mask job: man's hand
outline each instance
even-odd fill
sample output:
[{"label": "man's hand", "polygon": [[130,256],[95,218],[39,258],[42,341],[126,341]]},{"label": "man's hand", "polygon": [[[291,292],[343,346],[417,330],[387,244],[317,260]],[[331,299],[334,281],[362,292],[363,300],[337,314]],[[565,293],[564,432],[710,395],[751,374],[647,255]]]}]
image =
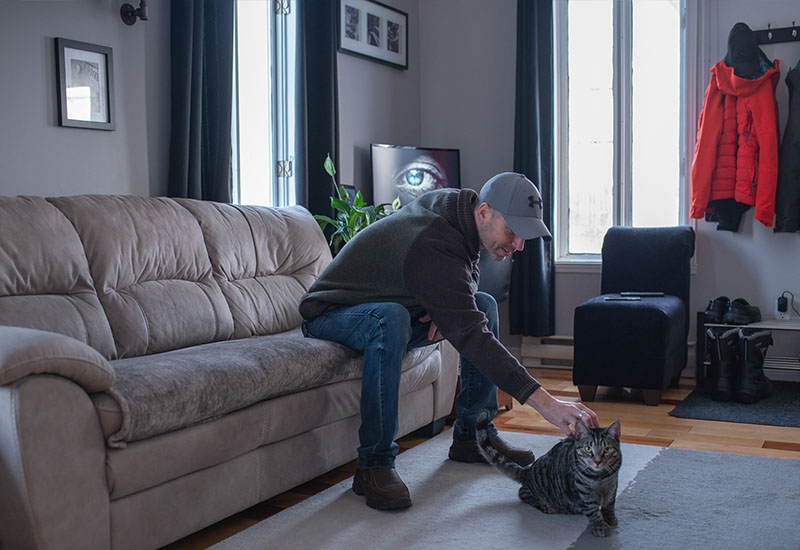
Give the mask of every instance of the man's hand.
[{"label": "man's hand", "polygon": [[443,339],[442,335],[439,331],[435,323],[431,319],[430,315],[427,314],[419,319],[420,322],[425,323],[430,322],[430,325],[427,338],[430,342],[436,342]]},{"label": "man's hand", "polygon": [[548,421],[562,430],[564,434],[571,437],[574,435],[573,429],[578,420],[590,427],[599,427],[599,421],[596,413],[581,403],[562,401],[554,398],[544,388],[540,387],[527,399],[526,403],[534,408]]}]

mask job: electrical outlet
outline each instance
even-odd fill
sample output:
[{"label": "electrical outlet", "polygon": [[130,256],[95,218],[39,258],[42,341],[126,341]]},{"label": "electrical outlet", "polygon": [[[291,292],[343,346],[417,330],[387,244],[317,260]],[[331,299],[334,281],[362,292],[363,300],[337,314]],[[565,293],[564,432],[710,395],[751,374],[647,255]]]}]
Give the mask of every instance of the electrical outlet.
[{"label": "electrical outlet", "polygon": [[788,299],[784,296],[779,296],[776,300],[776,311],[775,311],[777,319],[788,319],[790,315],[788,311]]}]

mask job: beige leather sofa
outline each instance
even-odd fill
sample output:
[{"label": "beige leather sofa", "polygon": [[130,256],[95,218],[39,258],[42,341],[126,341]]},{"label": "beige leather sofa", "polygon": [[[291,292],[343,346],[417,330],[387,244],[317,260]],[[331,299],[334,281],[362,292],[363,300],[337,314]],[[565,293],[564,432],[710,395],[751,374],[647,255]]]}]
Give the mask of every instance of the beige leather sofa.
[{"label": "beige leather sofa", "polygon": [[[357,445],[361,357],[340,345],[302,337],[297,301],[331,258],[324,238],[312,216],[301,207],[273,208],[240,206],[181,199],[91,195],[53,198],[0,196],[0,549],[143,549],[160,547],[354,459]],[[436,431],[451,408],[458,373],[453,351],[433,346],[410,352],[403,366],[400,435],[425,427]]]}]

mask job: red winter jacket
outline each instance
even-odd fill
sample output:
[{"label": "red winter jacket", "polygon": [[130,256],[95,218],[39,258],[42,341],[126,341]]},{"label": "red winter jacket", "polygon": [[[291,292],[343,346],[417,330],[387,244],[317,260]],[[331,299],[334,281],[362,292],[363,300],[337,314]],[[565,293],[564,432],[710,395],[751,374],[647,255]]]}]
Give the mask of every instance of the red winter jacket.
[{"label": "red winter jacket", "polygon": [[704,105],[699,119],[697,142],[692,168],[692,200],[690,214],[691,218],[701,218],[708,212],[713,212],[713,205],[709,207],[709,201],[734,198],[737,202],[755,206],[755,218],[768,227],[773,225],[778,169],[778,123],[775,90],[780,74],[778,59],[763,75],[756,79],[747,79],[736,76],[732,67],[721,61],[711,68],[711,78],[705,94]]}]

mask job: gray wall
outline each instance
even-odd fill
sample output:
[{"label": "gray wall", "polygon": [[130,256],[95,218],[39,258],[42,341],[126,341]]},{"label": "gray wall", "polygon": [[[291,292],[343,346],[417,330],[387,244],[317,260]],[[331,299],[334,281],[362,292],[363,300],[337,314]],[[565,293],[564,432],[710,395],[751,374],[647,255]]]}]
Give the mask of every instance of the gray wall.
[{"label": "gray wall", "polygon": [[338,171],[338,183],[353,185],[362,192],[368,202],[372,202],[370,143],[385,143],[399,145],[418,145],[421,141],[420,118],[421,84],[420,49],[417,44],[420,39],[420,28],[418,24],[418,0],[395,0],[387,4],[408,14],[409,26],[408,70],[397,69],[391,66],[342,53],[338,55],[340,138],[340,155]]},{"label": "gray wall", "polygon": [[[513,159],[513,128],[516,1],[500,0],[491,3],[478,0],[396,0],[390,3],[417,16],[409,19],[413,34],[418,31],[418,42],[411,41],[411,57],[421,65],[407,73],[387,68],[380,72],[369,62],[340,54],[340,76],[351,82],[369,82],[383,91],[397,85],[407,90],[419,89],[420,98],[386,94],[380,99],[341,95],[340,129],[343,158],[348,155],[347,147],[365,148],[372,139],[402,142],[414,136],[414,109],[418,109],[419,145],[461,148],[463,185],[478,189],[488,176],[511,167]],[[800,234],[776,234],[753,219],[752,210],[745,214],[739,233],[716,231],[716,225],[701,220],[689,222],[697,229],[696,273],[692,284],[692,311],[705,310],[708,300],[720,295],[743,297],[761,308],[764,316],[774,316],[774,300],[784,289],[794,293],[800,306]],[[796,0],[701,0],[705,18],[698,32],[700,53],[706,52],[697,77],[696,95],[702,98],[711,65],[725,56],[729,29],[740,20],[756,29],[791,26],[793,20],[800,22]],[[571,335],[573,307],[599,292],[599,268],[569,269],[559,265],[556,280],[556,334]],[[762,47],[768,56],[781,61],[782,78],[777,92],[781,133],[786,121],[787,93],[783,79],[787,70],[800,60],[800,42]],[[354,175],[358,184],[369,185],[368,157],[358,156],[359,167],[342,166],[345,180]],[[370,110],[359,111],[358,104],[368,104],[399,116],[387,118]],[[519,339],[505,334],[503,338],[512,350],[519,346]],[[371,125],[370,118],[379,117],[379,125]]]},{"label": "gray wall", "polygon": [[[150,2],[150,20],[127,28],[117,15],[122,0],[0,0],[0,75],[0,194],[63,195],[85,193],[125,193],[145,196],[165,194],[169,140],[169,2]],[[380,142],[461,148],[463,185],[477,189],[492,174],[510,168],[513,158],[515,0],[389,0],[389,4],[409,13],[410,32],[408,72],[340,53],[340,180],[370,192],[369,143]],[[716,296],[745,297],[770,316],[778,293],[789,289],[800,299],[800,234],[777,234],[753,221],[752,211],[745,214],[739,233],[717,232],[714,224],[697,221],[696,274],[693,279],[693,310],[703,310],[708,300]],[[113,47],[117,130],[112,132],[58,127],[53,38],[62,37]],[[788,26],[799,18],[796,0],[702,0],[708,17],[698,32],[707,54],[696,94],[701,96],[708,81],[708,67],[725,55],[728,30],[739,20],[755,29]],[[558,267],[556,333],[571,334],[573,307],[600,290],[598,270],[568,271]],[[767,56],[781,60],[783,74],[800,60],[800,43],[763,46]],[[781,130],[786,120],[786,86],[782,79],[778,89]],[[512,348],[519,342],[504,335]]]},{"label": "gray wall", "polygon": [[[119,9],[124,2],[111,0],[35,1],[3,0],[0,22],[0,194],[9,195],[21,194],[47,196],[93,193],[117,193],[147,196],[165,194],[169,140],[169,2],[159,1],[149,3],[150,20],[128,27],[120,20]],[[58,127],[54,42],[55,36],[111,47],[113,51],[115,81],[116,131],[105,131]]]}]

